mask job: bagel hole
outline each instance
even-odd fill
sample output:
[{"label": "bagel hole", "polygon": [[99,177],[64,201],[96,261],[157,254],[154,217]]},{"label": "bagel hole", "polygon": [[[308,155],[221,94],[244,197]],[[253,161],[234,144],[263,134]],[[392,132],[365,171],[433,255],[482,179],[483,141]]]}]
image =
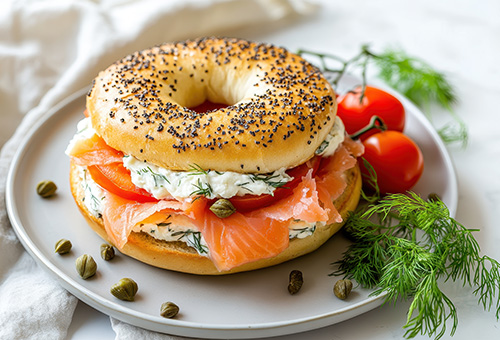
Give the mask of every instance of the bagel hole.
[{"label": "bagel hole", "polygon": [[220,109],[230,106],[229,104],[221,103],[217,103],[207,100],[206,99],[203,103],[194,107],[189,107],[189,109],[194,111],[198,113],[203,113]]}]

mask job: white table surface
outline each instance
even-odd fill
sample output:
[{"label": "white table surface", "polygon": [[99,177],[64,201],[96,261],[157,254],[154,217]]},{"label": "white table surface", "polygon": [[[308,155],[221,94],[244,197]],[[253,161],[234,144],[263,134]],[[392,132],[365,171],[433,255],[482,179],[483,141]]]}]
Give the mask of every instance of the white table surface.
[{"label": "white table surface", "polygon": [[[466,150],[455,147],[449,148],[459,178],[459,201],[457,219],[466,226],[482,229],[476,236],[484,252],[500,260],[500,229],[497,223],[500,219],[500,135],[496,124],[500,123],[500,113],[497,102],[500,98],[500,68],[498,62],[500,54],[500,1],[445,0],[401,1],[394,0],[372,1],[322,1],[323,7],[317,16],[277,27],[263,27],[223,33],[229,36],[235,36],[274,43],[295,50],[299,48],[329,52],[348,57],[358,53],[361,43],[370,43],[375,50],[389,46],[400,47],[409,53],[425,59],[437,68],[445,72],[456,87],[460,101],[454,110],[465,120],[469,128],[470,140]],[[402,302],[395,306],[386,305],[347,321],[314,331],[275,339],[401,339],[404,332],[402,326],[405,322],[408,303]],[[496,320],[493,312],[485,312],[472,294],[472,290],[453,283],[448,283],[443,287],[446,293],[456,305],[459,317],[459,327],[453,339],[500,339],[500,324]],[[110,325],[109,317],[79,302],[67,338],[72,340],[89,339],[114,339],[115,335]],[[416,339],[428,339],[426,335]],[[434,113],[443,113],[438,109]]]}]

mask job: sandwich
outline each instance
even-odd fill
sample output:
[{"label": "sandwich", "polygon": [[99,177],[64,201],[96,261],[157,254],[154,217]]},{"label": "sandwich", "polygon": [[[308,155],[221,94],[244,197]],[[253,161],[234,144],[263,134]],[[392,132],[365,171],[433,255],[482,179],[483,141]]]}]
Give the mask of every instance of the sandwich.
[{"label": "sandwich", "polygon": [[363,145],[350,139],[337,113],[336,93],[319,70],[301,57],[274,45],[229,38],[202,38],[194,40],[164,44],[133,53],[117,61],[98,74],[86,98],[85,116],[78,124],[77,131],[65,152],[70,156],[70,185],[76,204],[92,229],[121,252],[147,264],[171,270],[200,275],[219,275],[269,267],[314,251],[340,229],[349,213],[356,208],[360,197],[361,179],[357,159],[363,152]]}]

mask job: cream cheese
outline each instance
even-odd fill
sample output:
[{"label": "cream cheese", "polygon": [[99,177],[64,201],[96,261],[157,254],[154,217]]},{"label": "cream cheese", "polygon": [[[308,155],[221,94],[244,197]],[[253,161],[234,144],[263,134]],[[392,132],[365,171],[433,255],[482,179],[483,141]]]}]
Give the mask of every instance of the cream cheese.
[{"label": "cream cheese", "polygon": [[286,174],[286,169],[282,168],[270,174],[263,175],[259,174],[244,174],[233,172],[222,172],[200,169],[193,165],[192,171],[174,171],[159,167],[149,163],[140,161],[131,156],[125,156],[123,159],[124,166],[131,171],[132,182],[137,186],[144,189],[152,194],[155,198],[160,199],[173,197],[177,199],[181,199],[199,195],[203,195],[210,199],[217,198],[230,198],[234,196],[242,196],[246,194],[258,195],[267,194],[272,195],[276,188],[284,185],[294,178]]},{"label": "cream cheese", "polygon": [[314,153],[323,157],[328,157],[334,154],[340,144],[344,141],[345,135],[345,128],[343,123],[341,119],[337,116],[335,119],[335,123],[323,142],[320,145]]},{"label": "cream cheese", "polygon": [[74,147],[78,141],[92,138],[96,133],[91,124],[91,120],[87,117],[79,121],[77,125],[77,131],[72,139],[69,143],[65,152],[68,156]]},{"label": "cream cheese", "polygon": [[201,255],[208,256],[209,250],[207,245],[201,233],[191,221],[186,216],[179,215],[174,218],[168,218],[164,222],[157,224],[138,224],[131,230],[134,232],[143,232],[148,234],[156,239],[169,242],[178,241],[186,243],[189,246],[193,248]]},{"label": "cream cheese", "polygon": [[93,180],[85,167],[78,167],[78,174],[81,180],[81,184],[84,191],[84,196],[82,199],[85,205],[88,210],[94,217],[98,218],[102,218],[102,202],[105,197],[105,193]]}]

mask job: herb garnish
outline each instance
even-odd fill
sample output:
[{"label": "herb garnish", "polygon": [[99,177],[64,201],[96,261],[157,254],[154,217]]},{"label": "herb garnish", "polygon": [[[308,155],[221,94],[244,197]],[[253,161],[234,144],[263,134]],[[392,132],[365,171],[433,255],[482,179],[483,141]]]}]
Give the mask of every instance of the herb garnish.
[{"label": "herb garnish", "polygon": [[[403,94],[426,112],[427,116],[430,118],[431,103],[437,103],[448,111],[455,123],[449,123],[437,130],[439,134],[445,143],[460,142],[463,147],[467,144],[468,134],[465,124],[461,118],[452,110],[452,106],[457,100],[453,86],[449,83],[444,74],[435,70],[427,63],[421,59],[407,55],[403,50],[387,49],[381,53],[375,53],[366,45],[362,45],[359,53],[350,59],[345,59],[334,55],[303,50],[298,51],[298,55],[310,55],[319,58],[320,69],[326,74],[333,86],[337,87],[342,77],[352,69],[356,68],[361,70],[362,86],[362,93],[359,100],[362,100],[367,82],[367,69],[370,62],[378,68],[379,77],[390,86]],[[335,68],[331,67],[332,62],[341,66]]]},{"label": "herb garnish", "polygon": [[208,198],[213,196],[213,189],[209,183],[203,183],[199,177],[197,183],[191,184],[197,189],[190,193],[190,196],[204,196]]},{"label": "herb garnish", "polygon": [[208,247],[202,243],[202,237],[201,232],[192,230],[190,229],[186,229],[188,230],[177,231],[172,233],[173,238],[174,237],[179,236],[177,240],[181,240],[181,239],[185,238],[186,243],[190,246],[196,249],[198,253],[203,254],[209,253],[208,252]]},{"label": "herb garnish", "polygon": [[290,229],[290,232],[295,232],[295,234],[293,234],[293,238],[298,238],[299,236],[300,235],[305,234],[306,236],[311,235],[315,232],[316,228],[316,224],[315,224],[311,227],[294,228]]},{"label": "herb garnish", "polygon": [[278,188],[283,186],[288,182],[279,180],[277,182],[275,179],[280,177],[279,173],[274,175],[270,174],[250,174],[250,178],[253,182],[260,181],[261,181],[270,186],[274,188]]},{"label": "herb garnish", "polygon": [[209,175],[207,174],[211,171],[210,170],[206,170],[202,168],[202,167],[195,163],[189,166],[190,170],[189,168],[190,174],[188,175]]},{"label": "herb garnish", "polygon": [[159,187],[158,183],[159,179],[160,181],[162,180],[170,184],[170,183],[167,177],[161,174],[155,172],[148,166],[145,168],[143,168],[137,171],[137,172],[139,175],[144,174],[151,174],[153,178],[155,185],[155,187]]},{"label": "herb garnish", "polygon": [[351,215],[346,223],[345,231],[355,242],[349,246],[342,259],[336,263],[339,268],[331,275],[344,275],[348,278],[356,280],[362,287],[375,288],[373,295],[386,294],[385,301],[395,303],[399,298],[412,300],[407,316],[405,337],[412,338],[419,334],[426,334],[440,339],[445,333],[447,320],[451,320],[453,324],[450,333],[454,334],[458,323],[457,312],[452,302],[439,288],[438,279],[458,281],[475,288],[474,292],[485,309],[489,310],[493,305],[496,310],[496,318],[500,318],[500,263],[490,257],[480,255],[480,248],[472,233],[478,229],[467,229],[451,217],[444,203],[439,198],[426,201],[411,191],[408,195],[402,194],[389,195],[365,209]]},{"label": "herb garnish", "polygon": [[190,175],[207,175],[212,171],[216,173],[217,175],[221,175],[224,173],[214,170],[209,170],[211,169],[206,170],[204,169],[199,165],[195,163],[189,166]]}]

